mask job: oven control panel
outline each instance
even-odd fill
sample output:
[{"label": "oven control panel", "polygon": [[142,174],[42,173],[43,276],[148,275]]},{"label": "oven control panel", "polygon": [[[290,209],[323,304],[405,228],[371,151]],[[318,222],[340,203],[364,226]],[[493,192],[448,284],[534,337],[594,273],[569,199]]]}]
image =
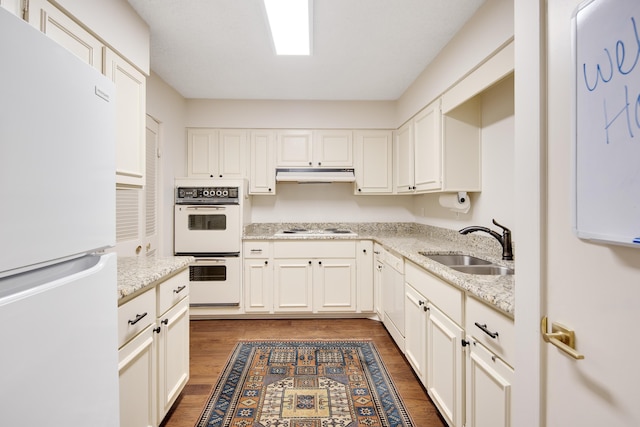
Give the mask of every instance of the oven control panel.
[{"label": "oven control panel", "polygon": [[219,204],[239,204],[239,187],[176,187],[175,202],[177,204],[202,204],[206,205]]}]

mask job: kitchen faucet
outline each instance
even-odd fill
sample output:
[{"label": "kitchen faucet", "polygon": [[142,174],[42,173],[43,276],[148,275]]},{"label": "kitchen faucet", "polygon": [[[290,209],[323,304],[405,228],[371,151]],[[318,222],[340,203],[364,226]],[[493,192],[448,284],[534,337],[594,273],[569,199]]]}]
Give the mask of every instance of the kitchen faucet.
[{"label": "kitchen faucet", "polygon": [[466,227],[458,231],[465,236],[466,234],[478,231],[482,231],[489,234],[499,241],[503,249],[502,260],[513,260],[513,255],[511,235],[511,231],[507,228],[498,223],[493,219],[493,224],[503,229],[503,233],[502,236],[497,232],[490,229],[486,227],[478,226],[472,226]]}]

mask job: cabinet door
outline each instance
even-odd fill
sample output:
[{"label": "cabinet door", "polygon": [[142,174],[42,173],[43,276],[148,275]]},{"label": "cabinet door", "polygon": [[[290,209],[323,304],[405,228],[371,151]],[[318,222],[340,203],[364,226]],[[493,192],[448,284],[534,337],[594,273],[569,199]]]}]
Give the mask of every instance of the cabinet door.
[{"label": "cabinet door", "polygon": [[156,408],[157,394],[156,371],[156,353],[154,337],[155,324],[149,326],[119,350],[119,390],[120,412],[120,427],[154,427],[156,423]]},{"label": "cabinet door", "polygon": [[274,259],[274,312],[312,312],[312,278],[313,264],[312,260],[302,259]]},{"label": "cabinet door", "polygon": [[145,149],[146,103],[146,87],[145,76],[134,67],[109,49],[105,47],[105,75],[115,83],[116,93],[116,183],[126,186],[144,187],[145,162]]},{"label": "cabinet door", "polygon": [[218,177],[219,173],[218,166],[218,131],[214,129],[188,129],[187,134],[187,149],[188,153],[187,160],[187,176],[197,178],[205,178]]},{"label": "cabinet door", "polygon": [[373,279],[374,291],[374,301],[375,311],[379,317],[380,321],[384,321],[383,298],[382,293],[383,271],[384,267],[384,263],[382,260],[382,253],[383,249],[377,242],[374,246],[374,275]]},{"label": "cabinet door", "polygon": [[29,23],[53,39],[59,44],[68,49],[85,62],[101,72],[103,71],[103,45],[101,42],[63,12],[46,0],[29,0],[28,13],[26,17]]},{"label": "cabinet door", "polygon": [[268,259],[259,258],[257,259],[245,259],[244,264],[244,280],[245,302],[245,311],[253,313],[273,313],[273,269],[271,264]]},{"label": "cabinet door", "polygon": [[22,16],[21,7],[21,0],[0,0],[0,7],[4,8],[8,10],[12,13],[17,16]]},{"label": "cabinet door", "polygon": [[185,297],[157,321],[160,328],[158,336],[158,421],[161,421],[177,398],[189,379],[189,298]]},{"label": "cabinet door", "polygon": [[246,149],[246,131],[242,130],[220,130],[218,137],[218,151],[217,155],[218,161],[218,177],[228,179],[242,179],[246,177],[245,169],[246,161],[245,157]]},{"label": "cabinet door", "polygon": [[357,243],[356,254],[356,280],[357,284],[356,288],[357,302],[357,312],[374,312],[374,265],[373,242],[369,240],[364,240]]},{"label": "cabinet door", "polygon": [[314,294],[313,303],[315,312],[356,312],[356,263],[355,259],[330,259],[319,259],[313,260],[314,267],[313,272],[313,284]]},{"label": "cabinet door", "polygon": [[343,130],[319,130],[313,132],[313,166],[334,168],[347,167],[353,167],[353,136],[351,131]]},{"label": "cabinet door", "polygon": [[428,306],[427,337],[427,390],[445,418],[451,426],[462,426],[463,418],[464,363],[462,347],[463,330],[433,305],[429,302]]},{"label": "cabinet door", "polygon": [[277,167],[309,167],[313,165],[312,138],[312,132],[307,130],[293,131],[295,130],[284,130],[278,132],[277,139],[277,157],[276,161]]},{"label": "cabinet door", "polygon": [[438,99],[416,115],[413,121],[414,125],[414,178],[416,191],[423,191],[436,190],[441,188],[441,177],[442,141],[440,100]]},{"label": "cabinet door", "polygon": [[409,285],[405,283],[405,355],[419,379],[426,385],[426,369],[427,321],[427,302],[425,298]]},{"label": "cabinet door", "polygon": [[249,183],[249,194],[267,194],[276,195],[275,166],[275,135],[273,131],[252,131],[250,139],[250,160]]},{"label": "cabinet door", "polygon": [[400,193],[411,193],[415,190],[414,179],[414,157],[413,134],[413,126],[410,121],[397,130],[395,137],[394,144],[395,174],[395,192]]},{"label": "cabinet door", "polygon": [[466,338],[470,342],[466,368],[466,427],[511,427],[512,409],[511,404],[512,396],[512,385],[514,377],[514,371],[491,352],[471,337]]},{"label": "cabinet door", "polygon": [[356,194],[389,194],[393,192],[393,143],[392,132],[388,131],[371,130],[369,131],[357,131],[355,134],[355,156]]}]

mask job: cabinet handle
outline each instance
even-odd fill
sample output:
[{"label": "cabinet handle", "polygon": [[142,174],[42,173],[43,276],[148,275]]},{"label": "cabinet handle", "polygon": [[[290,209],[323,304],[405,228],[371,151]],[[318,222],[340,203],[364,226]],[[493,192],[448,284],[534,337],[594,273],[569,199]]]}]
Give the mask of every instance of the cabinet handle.
[{"label": "cabinet handle", "polygon": [[268,261],[266,259],[264,262],[265,265],[268,265]]},{"label": "cabinet handle", "polygon": [[360,188],[359,187],[357,191],[360,192],[363,190]]},{"label": "cabinet handle", "polygon": [[220,174],[219,177],[222,178],[223,176],[224,175]]},{"label": "cabinet handle", "polygon": [[153,329],[154,334],[155,333],[158,333],[158,335],[161,331],[161,327],[157,327]]},{"label": "cabinet handle", "polygon": [[318,162],[318,166],[321,166],[322,163],[320,162]]},{"label": "cabinet handle", "polygon": [[312,162],[309,162],[309,166],[312,166]]},{"label": "cabinet handle", "polygon": [[168,325],[169,319],[167,318],[168,319],[163,319],[161,322],[161,324]]},{"label": "cabinet handle", "polygon": [[262,249],[252,249],[249,251],[253,254],[258,254],[262,253]]},{"label": "cabinet handle", "polygon": [[470,345],[471,344],[470,342],[465,340],[466,339],[461,339],[462,348],[463,347],[465,347]]},{"label": "cabinet handle", "polygon": [[365,249],[363,249],[363,253],[366,254],[367,252],[367,250]]},{"label": "cabinet handle", "polygon": [[177,294],[179,293],[186,288],[186,285],[185,285],[178,287],[179,288],[173,290],[173,292]]},{"label": "cabinet handle", "polygon": [[268,192],[272,192],[272,189],[270,188],[268,188]]},{"label": "cabinet handle", "polygon": [[424,306],[423,309],[424,312],[426,312],[430,311],[430,308],[428,306]]},{"label": "cabinet handle", "polygon": [[421,300],[418,301],[419,306],[421,306],[425,304],[425,302]]},{"label": "cabinet handle", "polygon": [[312,265],[312,261],[308,261],[308,264],[311,265]]},{"label": "cabinet handle", "polygon": [[148,313],[146,312],[142,313],[144,314],[137,314],[134,320],[128,320],[129,325],[134,325],[139,322],[142,318],[146,317]]},{"label": "cabinet handle", "polygon": [[322,265],[322,261],[319,261],[318,264],[319,265],[321,266]]},{"label": "cabinet handle", "polygon": [[379,255],[380,253],[380,251],[374,251],[374,254]]},{"label": "cabinet handle", "polygon": [[485,333],[491,337],[491,338],[496,339],[499,335],[497,331],[495,332],[491,332],[491,331],[487,329],[487,325],[486,324],[482,324],[482,325],[477,322],[475,322],[475,326],[479,328]]}]

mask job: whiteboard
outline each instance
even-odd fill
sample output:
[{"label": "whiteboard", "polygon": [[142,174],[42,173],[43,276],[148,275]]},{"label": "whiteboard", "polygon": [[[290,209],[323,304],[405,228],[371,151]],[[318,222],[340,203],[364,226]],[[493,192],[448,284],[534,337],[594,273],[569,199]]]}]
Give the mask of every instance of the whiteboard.
[{"label": "whiteboard", "polygon": [[575,234],[580,238],[636,247],[640,247],[640,0],[591,0],[581,3],[573,15],[574,102],[573,181],[574,193],[573,226]]}]

